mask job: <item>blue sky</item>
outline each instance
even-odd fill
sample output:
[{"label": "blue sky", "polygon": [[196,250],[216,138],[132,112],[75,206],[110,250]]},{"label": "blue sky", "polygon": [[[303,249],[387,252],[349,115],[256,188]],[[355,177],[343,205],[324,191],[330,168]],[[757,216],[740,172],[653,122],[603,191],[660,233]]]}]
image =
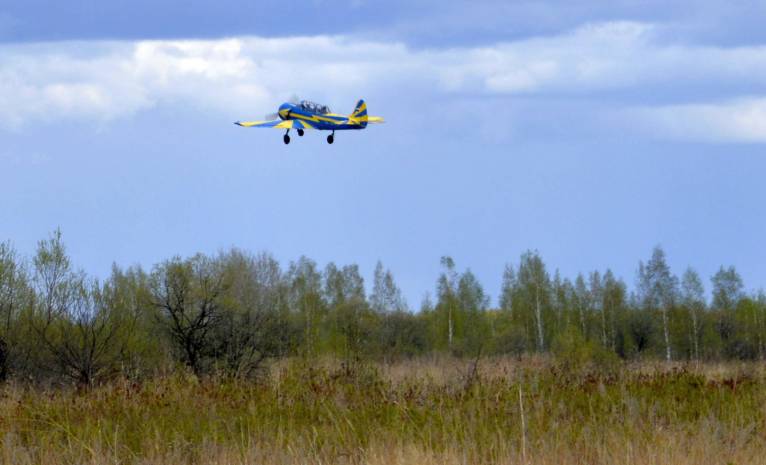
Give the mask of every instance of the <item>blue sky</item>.
[{"label": "blue sky", "polygon": [[[632,286],[638,261],[648,258],[655,243],[664,246],[676,274],[691,265],[708,278],[721,265],[736,265],[750,290],[766,283],[766,189],[762,180],[766,167],[766,33],[761,23],[766,7],[757,2],[690,2],[668,6],[661,1],[469,2],[261,2],[257,8],[230,1],[13,2],[0,5],[0,240],[10,239],[22,254],[31,254],[37,241],[59,226],[75,262],[93,275],[106,276],[113,262],[149,266],[165,258],[231,247],[270,251],[285,264],[305,253],[319,262],[358,263],[369,277],[378,258],[391,268],[413,307],[434,287],[441,255],[453,255],[459,268],[471,267],[494,298],[498,295],[503,266],[528,249],[539,249],[548,265],[571,277],[577,272],[610,267]],[[318,132],[283,146],[280,132],[235,127],[232,120],[261,118],[294,94],[329,104],[336,111],[349,113],[358,97],[366,98],[371,113],[384,116],[388,123],[360,132],[339,134],[331,147]]]}]

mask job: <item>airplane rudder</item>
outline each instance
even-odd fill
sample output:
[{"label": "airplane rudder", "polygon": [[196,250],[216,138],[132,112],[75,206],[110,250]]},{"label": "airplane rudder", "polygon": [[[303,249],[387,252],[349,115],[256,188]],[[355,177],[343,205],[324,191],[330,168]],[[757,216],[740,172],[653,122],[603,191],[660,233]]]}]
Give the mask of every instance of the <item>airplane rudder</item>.
[{"label": "airplane rudder", "polygon": [[368,122],[368,117],[366,104],[364,100],[360,99],[357,103],[353,112],[351,116],[362,128],[366,127]]},{"label": "airplane rudder", "polygon": [[359,116],[366,115],[367,110],[365,101],[361,98],[357,103],[354,110],[353,115],[355,116]]}]

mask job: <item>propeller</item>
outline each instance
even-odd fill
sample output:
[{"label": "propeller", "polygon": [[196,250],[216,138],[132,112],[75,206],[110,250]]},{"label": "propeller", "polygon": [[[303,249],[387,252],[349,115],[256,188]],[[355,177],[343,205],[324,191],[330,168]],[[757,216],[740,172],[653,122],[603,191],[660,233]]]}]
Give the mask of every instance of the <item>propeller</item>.
[{"label": "propeller", "polygon": [[[287,102],[297,106],[301,101],[301,98],[296,94],[292,94]],[[274,112],[276,113],[271,113],[264,116],[264,119],[269,120],[270,120],[280,119],[280,116],[278,112]]]},{"label": "propeller", "polygon": [[[292,94],[288,101],[290,103],[294,105],[295,105],[299,104],[301,100],[299,96],[296,94]],[[264,118],[267,120],[271,120],[280,119],[280,117],[279,113],[274,113],[266,114]]]}]

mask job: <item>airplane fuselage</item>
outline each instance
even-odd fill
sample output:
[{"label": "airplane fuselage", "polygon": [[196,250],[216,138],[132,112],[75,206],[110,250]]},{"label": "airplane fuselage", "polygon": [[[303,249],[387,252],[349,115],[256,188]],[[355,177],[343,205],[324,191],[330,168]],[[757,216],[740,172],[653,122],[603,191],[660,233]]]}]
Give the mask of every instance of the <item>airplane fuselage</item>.
[{"label": "airplane fuselage", "polygon": [[332,131],[339,130],[345,130],[364,129],[366,124],[347,115],[343,115],[332,113],[325,114],[308,111],[295,104],[287,103],[283,103],[279,108],[278,114],[281,120],[293,120],[306,121],[314,128],[320,130],[328,130]]}]

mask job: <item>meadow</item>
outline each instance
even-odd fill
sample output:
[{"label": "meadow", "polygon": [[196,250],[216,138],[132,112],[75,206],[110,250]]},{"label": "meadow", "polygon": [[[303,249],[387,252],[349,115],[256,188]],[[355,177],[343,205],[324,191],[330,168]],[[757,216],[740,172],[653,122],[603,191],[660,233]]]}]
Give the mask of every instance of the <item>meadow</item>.
[{"label": "meadow", "polygon": [[329,358],[309,360],[297,358],[275,362],[255,380],[174,374],[139,381],[115,380],[91,388],[33,386],[11,381],[0,388],[0,460],[4,465],[41,464],[460,464],[762,464],[766,458],[766,371],[762,364],[750,362],[695,364],[648,362],[573,365],[547,357],[499,357],[469,360],[431,355],[397,363],[342,363]]}]

